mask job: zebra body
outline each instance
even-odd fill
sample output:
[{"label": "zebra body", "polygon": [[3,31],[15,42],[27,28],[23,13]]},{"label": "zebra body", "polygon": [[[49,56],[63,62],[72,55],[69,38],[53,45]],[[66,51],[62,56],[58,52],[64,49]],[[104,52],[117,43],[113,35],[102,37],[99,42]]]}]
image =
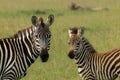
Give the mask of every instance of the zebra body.
[{"label": "zebra body", "polygon": [[82,79],[85,80],[115,80],[119,75],[120,77],[120,49],[116,49],[112,51],[108,52],[107,52],[103,54],[98,53],[92,46],[85,37],[83,37],[84,30],[76,28],[72,28],[69,30],[70,42],[70,51],[68,56],[73,59],[74,58],[76,62],[78,68],[78,72]]},{"label": "zebra body", "polygon": [[[51,25],[54,18],[54,16],[52,15],[50,15],[46,23],[43,23],[42,19],[38,20],[36,16],[33,16],[32,19],[33,26],[30,27],[26,29],[20,31],[13,36],[14,37],[8,38],[0,39],[0,80],[18,80],[25,76],[28,68],[36,59],[40,54],[40,56],[42,61],[45,62],[47,61],[49,56],[48,57],[48,52],[47,52],[50,46],[50,36],[51,34],[49,30],[49,26]],[[41,43],[45,43],[44,45]],[[41,29],[42,27],[42,31]],[[47,28],[47,32],[46,30]],[[44,31],[44,35],[43,33]],[[42,39],[41,37],[42,35]]]},{"label": "zebra body", "polygon": [[19,79],[25,75],[26,73],[27,68],[33,63],[38,56],[39,55],[37,51],[35,54],[34,48],[32,51],[33,46],[32,45],[31,39],[29,38],[30,39],[27,43],[25,40],[28,40],[27,37],[23,38],[21,38],[24,34],[20,37],[21,36],[17,37],[2,39],[0,41],[0,45],[1,61],[3,62],[0,62],[1,68],[0,67],[1,71],[0,69],[1,73],[0,71],[1,75],[0,73],[1,77],[2,75],[1,79],[8,79],[12,77],[16,80]]}]

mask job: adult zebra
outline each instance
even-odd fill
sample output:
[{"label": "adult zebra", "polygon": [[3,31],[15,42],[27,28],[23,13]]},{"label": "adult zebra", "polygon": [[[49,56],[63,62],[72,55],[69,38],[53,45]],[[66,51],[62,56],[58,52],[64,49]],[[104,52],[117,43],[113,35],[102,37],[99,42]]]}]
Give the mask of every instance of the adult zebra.
[{"label": "adult zebra", "polygon": [[78,69],[78,73],[81,77],[84,80],[115,80],[119,75],[120,77],[120,49],[116,49],[112,51],[102,54],[97,53],[97,52],[93,47],[83,35],[84,33],[84,29],[82,28],[71,28],[68,30],[70,39],[69,43],[70,45],[70,50],[68,55],[71,59],[75,59],[75,61],[77,65]]},{"label": "adult zebra", "polygon": [[21,30],[12,37],[8,38],[0,39],[0,80],[18,80],[22,78],[22,77],[26,75],[27,68],[34,62],[39,55],[42,61],[42,62],[46,62],[48,60],[49,56],[48,52],[50,45],[51,32],[50,32],[49,28],[53,22],[54,21],[54,17],[53,15],[49,15],[47,20],[44,24],[42,17],[38,18],[36,16],[32,16],[31,20],[33,25],[27,29]]}]

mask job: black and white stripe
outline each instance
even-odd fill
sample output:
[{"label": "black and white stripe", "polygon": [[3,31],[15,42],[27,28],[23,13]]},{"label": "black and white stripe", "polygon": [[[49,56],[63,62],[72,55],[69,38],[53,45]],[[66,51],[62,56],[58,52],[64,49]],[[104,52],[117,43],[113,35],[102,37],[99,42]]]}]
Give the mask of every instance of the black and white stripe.
[{"label": "black and white stripe", "polygon": [[48,18],[46,23],[44,23],[42,18],[39,18],[39,20],[36,16],[32,16],[32,24],[34,25],[26,29],[20,31],[13,36],[14,37],[8,38],[0,39],[0,80],[18,80],[22,78],[22,77],[26,75],[27,68],[34,62],[39,55],[40,55],[42,62],[46,62],[48,60],[49,56],[48,51],[50,47],[50,43],[51,33],[49,29],[54,20],[54,16],[52,15],[51,14]]},{"label": "black and white stripe", "polygon": [[82,79],[85,80],[115,80],[119,75],[120,77],[120,49],[116,49],[112,51],[104,53],[105,54],[99,54],[93,47],[85,37],[83,37],[84,30],[81,27],[80,29],[76,28],[71,28],[69,31],[70,43],[69,41],[70,45],[70,51],[68,56],[72,59],[74,58],[76,62],[78,68],[78,72]]}]

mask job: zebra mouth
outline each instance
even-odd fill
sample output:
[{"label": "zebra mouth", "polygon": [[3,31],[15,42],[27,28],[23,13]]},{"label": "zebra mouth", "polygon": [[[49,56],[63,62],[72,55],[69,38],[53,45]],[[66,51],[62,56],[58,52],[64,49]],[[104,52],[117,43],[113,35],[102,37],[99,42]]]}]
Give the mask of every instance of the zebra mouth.
[{"label": "zebra mouth", "polygon": [[40,57],[42,62],[47,62],[47,61],[49,57],[48,51],[45,49],[44,48],[41,52]]},{"label": "zebra mouth", "polygon": [[75,57],[74,52],[75,51],[70,51],[68,55],[69,57],[69,58],[73,59]]}]

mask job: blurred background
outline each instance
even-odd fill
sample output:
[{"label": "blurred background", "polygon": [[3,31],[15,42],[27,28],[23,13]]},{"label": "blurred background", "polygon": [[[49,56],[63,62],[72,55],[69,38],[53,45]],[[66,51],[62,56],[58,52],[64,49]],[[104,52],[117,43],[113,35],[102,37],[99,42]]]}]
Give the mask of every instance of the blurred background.
[{"label": "blurred background", "polygon": [[35,15],[39,17],[40,16],[42,16],[45,22],[49,14],[54,14],[55,18],[55,20],[53,24],[50,29],[51,29],[52,34],[51,47],[49,53],[50,53],[50,57],[47,63],[43,63],[41,62],[39,56],[38,58],[27,71],[27,75],[21,80],[78,80],[82,79],[78,76],[77,67],[74,61],[74,60],[69,59],[67,55],[68,55],[69,50],[68,41],[68,29],[71,27],[77,27],[84,26],[86,29],[84,36],[87,38],[97,51],[101,53],[101,54],[105,52],[110,51],[116,48],[120,48],[120,0],[0,0],[0,38],[10,37],[11,36],[19,30],[26,28],[31,26],[31,16]]}]

